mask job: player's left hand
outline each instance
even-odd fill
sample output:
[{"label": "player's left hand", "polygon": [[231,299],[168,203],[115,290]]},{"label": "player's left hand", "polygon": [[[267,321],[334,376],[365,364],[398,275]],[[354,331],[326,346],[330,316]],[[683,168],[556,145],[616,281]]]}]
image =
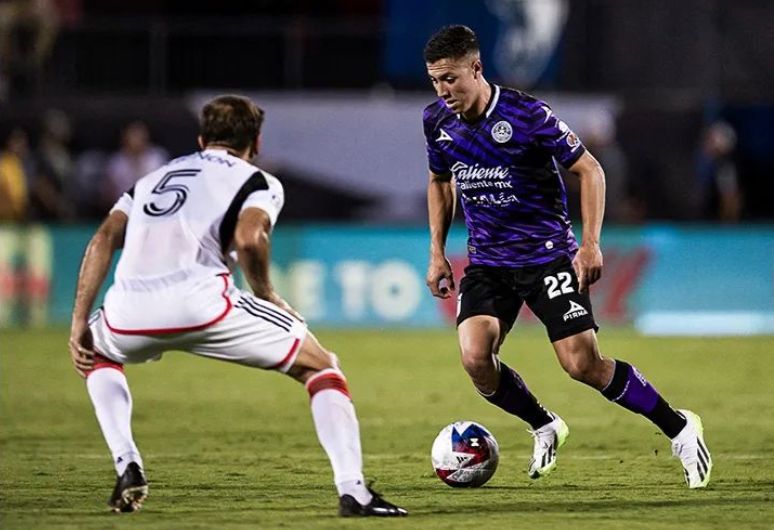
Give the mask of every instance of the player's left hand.
[{"label": "player's left hand", "polygon": [[74,323],[71,329],[71,333],[69,341],[69,345],[71,360],[77,373],[84,379],[88,372],[92,370],[94,365],[94,356],[96,352],[93,348],[93,339],[92,334],[87,322],[81,323]]},{"label": "player's left hand", "polygon": [[601,276],[603,265],[603,258],[601,250],[598,243],[583,243],[572,262],[572,265],[578,278],[579,284],[579,292],[584,293],[587,291],[589,286],[599,280]]}]

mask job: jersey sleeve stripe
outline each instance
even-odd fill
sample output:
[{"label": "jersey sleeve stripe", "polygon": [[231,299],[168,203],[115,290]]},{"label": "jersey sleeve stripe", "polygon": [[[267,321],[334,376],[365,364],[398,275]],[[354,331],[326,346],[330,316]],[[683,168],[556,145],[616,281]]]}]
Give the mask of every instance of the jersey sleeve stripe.
[{"label": "jersey sleeve stripe", "polygon": [[245,201],[250,194],[256,191],[269,189],[268,183],[264,175],[261,171],[256,171],[252,176],[248,178],[242,186],[237,192],[227,210],[220,225],[219,232],[221,247],[221,251],[225,254],[228,250],[233,240],[234,233],[239,213]]}]

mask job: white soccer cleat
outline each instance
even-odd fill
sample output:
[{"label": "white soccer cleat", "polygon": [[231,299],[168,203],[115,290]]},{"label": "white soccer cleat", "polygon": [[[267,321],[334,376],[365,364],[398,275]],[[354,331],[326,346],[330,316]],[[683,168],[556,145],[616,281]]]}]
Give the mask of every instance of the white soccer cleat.
[{"label": "white soccer cleat", "polygon": [[710,480],[710,476],[713,465],[711,457],[703,438],[703,426],[700,417],[691,411],[687,410],[678,410],[685,418],[687,423],[681,432],[672,439],[672,451],[674,456],[680,459],[683,467],[686,482],[691,489],[706,487]]},{"label": "white soccer cleat", "polygon": [[557,449],[564,445],[569,435],[569,429],[566,423],[558,416],[554,414],[550,414],[553,420],[544,426],[534,431],[529,431],[532,435],[534,439],[533,453],[528,472],[530,478],[537,479],[545,476],[552,472],[556,465],[556,455]]}]

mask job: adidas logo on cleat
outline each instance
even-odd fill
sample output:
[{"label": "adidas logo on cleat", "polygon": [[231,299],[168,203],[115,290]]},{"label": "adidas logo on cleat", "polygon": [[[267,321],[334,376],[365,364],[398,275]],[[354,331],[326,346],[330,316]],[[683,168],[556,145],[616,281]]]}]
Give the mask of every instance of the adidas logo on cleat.
[{"label": "adidas logo on cleat", "polygon": [[563,319],[566,323],[569,320],[584,316],[588,314],[588,311],[583,307],[574,301],[570,301],[570,307],[568,311],[563,315]]}]

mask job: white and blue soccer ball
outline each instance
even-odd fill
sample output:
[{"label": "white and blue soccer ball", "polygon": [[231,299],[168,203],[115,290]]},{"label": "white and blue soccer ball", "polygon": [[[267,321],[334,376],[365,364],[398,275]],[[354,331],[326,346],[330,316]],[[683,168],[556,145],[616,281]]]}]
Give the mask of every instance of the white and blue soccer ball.
[{"label": "white and blue soccer ball", "polygon": [[480,424],[470,421],[457,421],[443,428],[434,441],[431,453],[432,463],[438,477],[446,484],[453,487],[478,487],[486,483],[494,474],[497,468],[499,460],[499,447],[493,435]]}]

